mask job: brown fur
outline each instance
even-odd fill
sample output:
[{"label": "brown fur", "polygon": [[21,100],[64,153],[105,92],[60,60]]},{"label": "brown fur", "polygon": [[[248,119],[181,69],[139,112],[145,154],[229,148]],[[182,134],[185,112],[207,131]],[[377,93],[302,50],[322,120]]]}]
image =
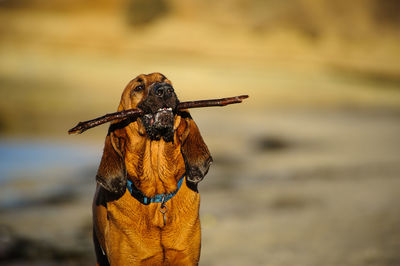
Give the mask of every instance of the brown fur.
[{"label": "brown fur", "polygon": [[[197,191],[197,184],[207,172],[212,159],[196,125],[187,111],[181,111],[175,115],[173,142],[166,142],[162,139],[158,140],[150,140],[146,135],[145,129],[139,120],[133,121],[120,121],[111,125],[106,140],[102,158],[96,178],[98,182],[93,204],[94,240],[98,265],[197,265],[199,260],[201,239],[199,215],[199,207],[200,197]],[[122,95],[118,111],[134,108],[147,97],[149,87],[153,82],[171,82],[158,72],[147,75],[140,75],[128,84]],[[177,188],[177,182],[184,173],[185,178],[181,188],[173,198],[166,202],[166,224],[164,225],[163,216],[159,210],[161,203],[152,203],[148,205],[144,205],[134,198],[126,189],[126,179],[129,178],[140,191],[147,196],[151,197],[157,194],[174,192]],[[145,87],[140,91],[135,90],[140,83]]]}]

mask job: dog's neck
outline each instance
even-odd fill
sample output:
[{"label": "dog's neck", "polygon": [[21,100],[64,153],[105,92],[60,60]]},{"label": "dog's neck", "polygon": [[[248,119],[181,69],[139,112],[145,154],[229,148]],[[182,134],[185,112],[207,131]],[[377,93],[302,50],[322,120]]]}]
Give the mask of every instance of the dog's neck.
[{"label": "dog's neck", "polygon": [[166,142],[162,139],[156,141],[152,141],[144,136],[138,137],[137,135],[133,138],[128,138],[125,150],[125,161],[128,177],[136,187],[145,195],[149,197],[152,197],[157,194],[169,193],[174,192],[177,188],[177,182],[184,173],[185,166],[183,158],[181,154],[180,146],[176,137],[173,142]]}]

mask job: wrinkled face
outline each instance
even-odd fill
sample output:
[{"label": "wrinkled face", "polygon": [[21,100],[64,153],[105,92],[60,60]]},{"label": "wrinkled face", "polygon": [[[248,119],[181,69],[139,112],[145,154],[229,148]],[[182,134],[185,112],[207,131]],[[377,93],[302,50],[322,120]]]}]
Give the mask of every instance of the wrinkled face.
[{"label": "wrinkled face", "polygon": [[175,93],[171,83],[166,77],[159,73],[153,73],[146,75],[141,75],[137,77],[129,83],[124,92],[121,101],[120,109],[140,108],[144,111],[145,115],[137,120],[141,123],[145,130],[148,137],[153,140],[158,140],[162,138],[166,141],[169,142],[173,140],[174,130],[174,119],[179,101]]}]

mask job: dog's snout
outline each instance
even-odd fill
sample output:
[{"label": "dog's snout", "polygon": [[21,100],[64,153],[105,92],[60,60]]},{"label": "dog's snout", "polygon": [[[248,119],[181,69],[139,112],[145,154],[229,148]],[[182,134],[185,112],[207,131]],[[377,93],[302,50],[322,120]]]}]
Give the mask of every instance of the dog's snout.
[{"label": "dog's snout", "polygon": [[157,97],[163,98],[167,98],[171,97],[174,91],[173,88],[170,84],[164,83],[159,83],[154,86],[154,92]]}]

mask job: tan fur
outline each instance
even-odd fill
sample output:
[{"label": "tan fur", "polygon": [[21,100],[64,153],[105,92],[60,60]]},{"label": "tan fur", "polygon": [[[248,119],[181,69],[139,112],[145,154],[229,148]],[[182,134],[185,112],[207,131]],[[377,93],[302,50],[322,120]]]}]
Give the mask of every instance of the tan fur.
[{"label": "tan fur", "polygon": [[[163,216],[159,209],[161,203],[152,203],[148,205],[144,205],[134,198],[127,190],[120,196],[107,190],[105,185],[101,181],[97,186],[93,206],[94,234],[98,265],[107,265],[107,261],[112,265],[197,265],[199,260],[201,236],[200,230],[199,209],[200,197],[197,191],[190,188],[185,177],[181,188],[173,198],[166,202],[166,224],[164,225]],[[191,117],[182,117],[178,113],[175,117],[175,133],[173,142],[166,142],[162,139],[158,141],[152,141],[146,137],[144,128],[139,120],[111,131],[107,137],[98,175],[108,182],[123,172],[142,193],[149,197],[159,194],[174,192],[177,188],[177,182],[186,171],[185,166],[191,163],[187,160],[210,160],[210,155],[197,127]],[[118,111],[134,108],[148,95],[147,87],[154,82],[162,80],[169,83],[159,72],[147,75],[141,75],[130,82],[123,92]],[[140,92],[133,91],[138,84],[138,79],[143,81],[146,89]],[[105,256],[100,253],[101,249]]]}]

